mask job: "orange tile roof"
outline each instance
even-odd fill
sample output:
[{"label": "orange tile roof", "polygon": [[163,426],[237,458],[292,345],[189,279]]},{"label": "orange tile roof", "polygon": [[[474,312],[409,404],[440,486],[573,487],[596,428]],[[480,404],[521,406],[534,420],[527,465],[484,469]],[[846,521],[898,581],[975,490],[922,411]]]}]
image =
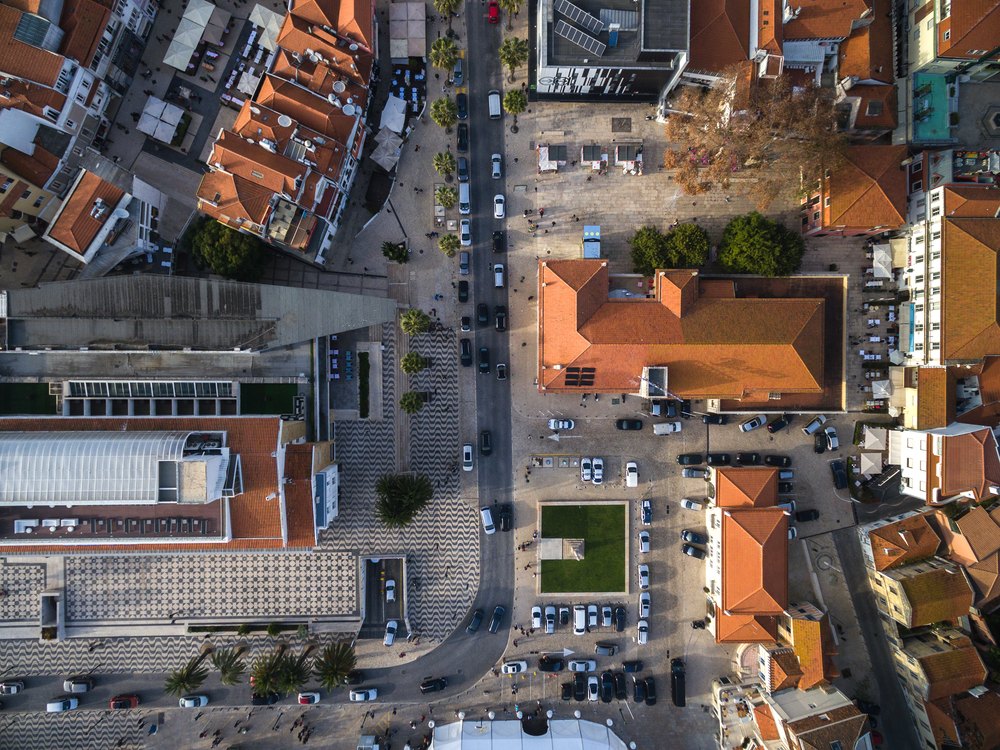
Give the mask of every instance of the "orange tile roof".
[{"label": "orange tile roof", "polygon": [[996,441],[990,429],[984,428],[967,434],[943,436],[943,443],[941,459],[941,494],[945,498],[971,489],[979,501],[991,495],[990,488],[1000,486],[1000,458],[998,454]]},{"label": "orange tile roof", "polygon": [[60,159],[46,150],[36,142],[33,155],[29,155],[13,148],[4,148],[0,154],[0,161],[19,175],[36,185],[43,187],[47,184],[59,165]]},{"label": "orange tile roof", "polygon": [[[995,219],[949,218],[942,221],[942,294],[941,357],[947,361],[962,361],[977,360],[988,354],[1000,352],[1000,329],[996,300],[996,281],[1000,276],[1000,265],[997,261],[997,250],[1000,246],[1000,221]],[[984,279],[989,279],[992,283],[983,283]]]},{"label": "orange tile roof", "polygon": [[0,204],[0,217],[10,217],[13,211],[14,205],[18,202],[25,191],[29,187],[28,183],[21,180],[17,180],[9,187]]},{"label": "orange tile roof", "polygon": [[789,649],[771,653],[770,691],[775,692],[789,688],[798,686],[802,673],[798,660],[794,652]]},{"label": "orange tile roof", "polygon": [[864,145],[848,147],[845,162],[835,169],[829,179],[824,180],[823,197],[830,199],[830,205],[822,208],[823,226],[828,229],[898,229],[906,223],[907,174],[899,166],[907,156],[907,146]]},{"label": "orange tile roof", "polygon": [[272,192],[287,195],[291,200],[295,200],[299,191],[296,180],[304,180],[308,167],[280,154],[272,152],[256,143],[252,143],[224,129],[214,144],[209,164],[214,167],[221,168],[251,183],[265,188]]},{"label": "orange tile roof", "polygon": [[111,15],[111,10],[92,0],[66,0],[59,25],[65,33],[60,46],[60,52],[67,57],[77,61],[84,67],[89,67]]},{"label": "orange tile roof", "polygon": [[721,508],[754,507],[758,508],[771,507],[776,505],[778,469],[766,467],[750,467],[744,468],[728,467],[717,469],[715,476],[716,495],[715,504]]},{"label": "orange tile roof", "polygon": [[690,31],[689,53],[690,57],[689,68],[719,73],[732,65],[747,60],[750,56],[750,4],[739,0],[704,0],[691,4],[689,21]]},{"label": "orange tile roof", "polygon": [[342,143],[348,143],[354,131],[356,120],[354,116],[345,115],[340,108],[334,106],[321,97],[304,88],[272,75],[267,75],[256,98],[259,103],[291,118],[326,137],[333,138]]},{"label": "orange tile roof", "polygon": [[757,23],[758,33],[758,49],[764,49],[773,54],[781,55],[784,37],[782,20],[783,8],[782,0],[761,0],[758,4],[758,18],[751,21]]},{"label": "orange tile roof", "polygon": [[892,7],[891,0],[872,0],[871,23],[854,29],[846,40],[841,43],[838,78],[855,77],[860,80],[873,80],[888,84],[894,84],[892,26],[891,21]]},{"label": "orange tile roof", "polygon": [[769,705],[765,703],[754,704],[754,721],[758,729],[761,739],[766,742],[774,741],[781,739]]},{"label": "orange tile roof", "polygon": [[[344,91],[336,93],[343,102],[349,96],[364,107],[368,97],[367,82],[370,78],[370,57],[355,59],[341,48],[331,45],[325,47],[316,44],[316,37],[305,33],[299,26],[303,24],[289,15],[283,25],[287,30],[279,48],[271,72],[286,80],[293,81],[325,97],[334,91],[334,83],[341,80],[344,84]],[[296,43],[301,35],[303,43],[308,39],[306,48],[323,56],[315,62],[302,51],[295,48],[303,45]],[[296,62],[288,48],[288,45],[302,57],[302,62]]]},{"label": "orange tile roof", "polygon": [[927,430],[946,427],[955,420],[956,408],[956,378],[954,372],[944,367],[920,367],[917,371],[917,383],[918,397],[916,430]]},{"label": "orange tile roof", "polygon": [[51,107],[56,110],[61,111],[66,102],[66,97],[57,91],[48,87],[35,84],[17,79],[11,78],[8,85],[3,87],[0,91],[0,109],[16,109],[30,113],[38,117],[45,117],[45,107]]},{"label": "orange tile roof", "polygon": [[1000,528],[994,518],[981,506],[977,506],[965,515],[958,519],[955,523],[968,542],[978,561],[983,559],[1000,549]]},{"label": "orange tile roof", "polygon": [[729,614],[760,615],[780,615],[787,606],[788,542],[788,517],[781,508],[736,508],[724,510],[722,514],[722,584],[721,607]]},{"label": "orange tile roof", "polygon": [[281,114],[250,100],[246,100],[243,104],[231,129],[235,133],[244,138],[251,138],[255,140],[266,139],[276,143],[279,150],[283,149],[294,133],[296,129],[294,121],[287,126],[283,126],[278,123]]},{"label": "orange tile roof", "polygon": [[336,36],[293,15],[288,14],[285,18],[277,37],[277,44],[290,52],[296,52],[303,56],[303,65],[313,64],[308,55],[309,51],[322,58],[324,64],[332,68],[338,73],[360,85],[367,86],[370,81],[374,57],[366,50],[350,51]]},{"label": "orange tile roof", "polygon": [[715,625],[717,643],[772,643],[777,641],[777,617],[773,616],[751,615],[728,615],[717,607]]},{"label": "orange tile roof", "polygon": [[[81,254],[85,253],[107,221],[115,221],[112,212],[125,195],[124,191],[105,181],[93,173],[86,171],[66,197],[59,212],[46,231],[47,236]],[[97,200],[101,200],[108,208],[99,219],[91,215]]]},{"label": "orange tile roof", "polygon": [[285,490],[288,542],[288,547],[299,548],[313,548],[316,544],[316,531],[313,513],[312,471],[313,449],[312,444],[291,444],[286,446],[285,465],[285,477],[294,481],[284,486]]},{"label": "orange tile roof", "polygon": [[55,86],[64,61],[63,56],[17,40],[13,35],[21,19],[22,12],[6,5],[0,5],[0,68],[5,74],[51,87]]},{"label": "orange tile roof", "polygon": [[993,750],[1000,745],[1000,695],[993,691],[977,696],[968,696],[955,700],[955,711],[958,717],[959,729],[963,747],[973,750]]},{"label": "orange tile roof", "polygon": [[983,684],[987,674],[985,667],[975,647],[966,647],[920,657],[918,660],[924,671],[929,687],[929,694],[925,696],[925,700],[934,700],[965,691]]},{"label": "orange tile roof", "polygon": [[933,736],[939,750],[943,750],[946,744],[960,745],[952,696],[948,696],[932,701],[923,701],[924,708],[927,714]]},{"label": "orange tile roof", "polygon": [[860,712],[854,704],[849,705],[822,712],[797,721],[788,723],[787,728],[800,744],[802,750],[829,750],[838,746],[845,749],[856,747],[861,737],[869,732],[868,716]]},{"label": "orange tile roof", "polygon": [[899,584],[911,607],[909,627],[913,627],[951,620],[968,615],[975,598],[974,593],[962,570],[936,569],[901,579]]},{"label": "orange tile roof", "polygon": [[875,570],[882,571],[927,558],[936,553],[941,541],[928,522],[926,514],[919,514],[878,528],[869,533],[869,537]]},{"label": "orange tile roof", "polygon": [[825,684],[840,676],[840,672],[833,663],[832,656],[837,655],[838,651],[833,641],[828,615],[824,614],[818,621],[800,617],[791,617],[792,645],[801,670],[801,678],[798,682],[799,689],[806,690]]},{"label": "orange tile roof", "polygon": [[273,194],[270,190],[228,173],[219,171],[213,171],[204,175],[196,193],[199,201],[198,210],[238,229],[241,225],[240,219],[256,225],[265,225],[271,210],[270,200]]},{"label": "orange tile roof", "polygon": [[[636,392],[644,365],[667,367],[669,392],[686,397],[722,397],[741,398],[755,392],[818,393],[823,391],[824,337],[824,299],[698,299],[679,316],[658,299],[608,299],[609,281],[607,262],[599,260],[540,260],[539,365],[539,389],[553,391]],[[595,367],[594,386],[566,386],[567,367]],[[671,286],[660,283],[660,293]]]},{"label": "orange tile roof", "polygon": [[[847,98],[856,97],[860,98],[858,113],[854,121],[854,128],[861,129],[876,130],[886,128],[893,128],[898,124],[897,113],[896,86],[875,84],[869,85],[860,84],[852,87],[847,93]],[[881,106],[876,105],[873,111],[878,112],[868,115],[870,102],[881,102]]]},{"label": "orange tile roof", "polygon": [[1000,551],[995,551],[971,565],[966,567],[966,571],[978,594],[975,604],[976,608],[989,610],[991,606],[1000,596]]},{"label": "orange tile roof", "polygon": [[[991,50],[997,46],[997,40],[1000,36],[1000,4],[992,0],[967,0],[951,3],[951,16],[944,22],[938,24],[938,56],[942,57],[975,58],[979,55],[968,55],[970,50]],[[943,34],[946,30],[951,32],[947,40]]]},{"label": "orange tile roof", "polygon": [[818,0],[803,5],[797,18],[784,23],[782,31],[785,40],[832,39],[844,39],[850,35],[854,21],[861,19],[863,14],[869,10],[869,3],[864,0]]},{"label": "orange tile roof", "polygon": [[326,26],[335,30],[337,34],[373,49],[374,39],[374,29],[373,25],[374,7],[372,0],[296,0],[291,4],[289,13],[317,25]]},{"label": "orange tile roof", "polygon": [[944,215],[949,218],[980,218],[995,219],[1000,211],[1000,187],[990,186],[980,187],[945,187],[944,192]]}]

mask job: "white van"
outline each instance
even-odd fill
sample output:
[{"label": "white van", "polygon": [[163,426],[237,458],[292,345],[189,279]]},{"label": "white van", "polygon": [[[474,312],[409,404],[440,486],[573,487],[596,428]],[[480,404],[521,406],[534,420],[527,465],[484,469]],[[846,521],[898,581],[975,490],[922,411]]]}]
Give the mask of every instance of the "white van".
[{"label": "white van", "polygon": [[503,264],[495,264],[493,268],[494,274],[495,284],[495,288],[500,289],[504,288],[504,268]]},{"label": "white van", "polygon": [[470,187],[468,182],[461,182],[459,186],[459,206],[460,214],[464,215],[468,215],[471,213],[470,202]]},{"label": "white van", "polygon": [[574,617],[573,621],[574,625],[574,635],[583,635],[586,631],[586,608],[582,605],[576,605],[574,608]]},{"label": "white van", "polygon": [[636,462],[627,462],[625,471],[626,477],[626,487],[631,488],[637,487],[638,483],[638,470]]},{"label": "white van", "polygon": [[501,100],[499,91],[495,90],[489,91],[489,107],[490,119],[497,120],[501,118]]},{"label": "white van", "polygon": [[488,507],[481,507],[481,514],[484,530],[487,535],[491,535],[495,533],[495,528],[491,511]]}]

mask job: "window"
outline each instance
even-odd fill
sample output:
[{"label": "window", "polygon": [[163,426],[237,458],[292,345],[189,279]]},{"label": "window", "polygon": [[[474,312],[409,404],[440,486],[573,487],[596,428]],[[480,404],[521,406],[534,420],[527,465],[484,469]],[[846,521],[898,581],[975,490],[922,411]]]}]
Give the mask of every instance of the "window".
[{"label": "window", "polygon": [[75,122],[69,119],[67,119],[66,123],[66,127],[71,130],[75,130],[76,126]]},{"label": "window", "polygon": [[14,183],[14,179],[8,176],[4,181],[2,185],[0,185],[0,193],[5,193],[10,187]]},{"label": "window", "polygon": [[936,207],[933,207],[931,212],[931,216],[934,217],[940,216],[940,212],[941,210],[939,206],[934,206]]},{"label": "window", "polygon": [[91,85],[90,80],[85,77],[81,79],[81,86],[85,89],[89,89]]},{"label": "window", "polygon": [[84,102],[86,97],[83,93],[78,93],[76,96],[77,101],[81,103],[83,103]]},{"label": "window", "polygon": [[940,329],[940,323],[934,322],[932,323],[931,324],[931,331],[939,331]]},{"label": "window", "polygon": [[908,468],[912,468],[913,466],[913,459],[911,458],[907,458],[906,460],[906,464]]},{"label": "window", "polygon": [[830,197],[826,197],[824,200],[824,207],[829,207],[830,205]]},{"label": "window", "polygon": [[918,173],[922,171],[922,160],[918,159],[911,164],[910,169],[912,174]]},{"label": "window", "polygon": [[921,245],[924,243],[925,237],[922,235],[918,235],[915,240],[916,244]]},{"label": "window", "polygon": [[866,116],[873,117],[881,116],[883,109],[883,102],[876,100],[868,102],[866,110]]},{"label": "window", "polygon": [[921,275],[917,275],[915,278],[914,283],[918,284],[922,284],[924,281],[924,277],[921,273]]},{"label": "window", "polygon": [[913,40],[916,41],[919,39],[919,27],[913,30]]},{"label": "window", "polygon": [[819,220],[821,215],[820,212],[814,212],[813,215],[813,221],[817,221]]},{"label": "window", "polygon": [[46,201],[45,197],[40,195],[35,201],[33,205],[34,208],[38,208]]},{"label": "window", "polygon": [[951,35],[950,28],[949,30],[945,30],[943,36],[944,40],[949,40]]},{"label": "window", "polygon": [[[916,306],[915,304],[915,312],[918,313],[922,313],[924,308],[925,307],[921,304],[917,304]],[[909,445],[908,447],[912,447],[912,441],[908,441]]]},{"label": "window", "polygon": [[936,351],[940,350],[940,343],[938,342],[933,342],[932,341],[931,346],[932,351]]},{"label": "window", "polygon": [[932,203],[936,203],[940,200],[941,196],[941,191],[937,191],[931,195],[931,201]]},{"label": "window", "polygon": [[916,258],[915,264],[918,265],[922,264],[924,261],[924,256],[919,254]]},{"label": "window", "polygon": [[58,192],[63,186],[64,185],[60,182],[53,182],[50,186],[51,190],[55,192]]},{"label": "window", "polygon": [[934,281],[940,280],[941,275],[939,271],[933,271],[931,274],[931,280]]},{"label": "window", "polygon": [[932,240],[940,240],[941,236],[941,232],[939,231],[934,231],[936,232],[932,232]]},{"label": "window", "polygon": [[922,180],[917,180],[913,185],[913,189],[914,191],[918,191],[922,189]]},{"label": "window", "polygon": [[264,179],[264,175],[261,173],[257,171],[252,170],[251,173],[252,176],[258,179]]},{"label": "window", "polygon": [[940,259],[941,255],[940,251],[932,251],[931,255],[931,259],[932,261]]},{"label": "window", "polygon": [[21,200],[26,200],[30,198],[32,194],[30,190],[26,190],[21,196]]}]

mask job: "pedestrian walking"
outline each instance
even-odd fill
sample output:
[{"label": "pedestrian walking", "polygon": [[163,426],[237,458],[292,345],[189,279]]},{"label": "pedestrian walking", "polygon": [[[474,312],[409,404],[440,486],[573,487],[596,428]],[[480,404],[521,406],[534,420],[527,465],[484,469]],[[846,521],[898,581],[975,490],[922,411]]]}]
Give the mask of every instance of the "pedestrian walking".
[{"label": "pedestrian walking", "polygon": [[419,152],[421,147],[418,145],[416,145],[414,149],[415,152]]}]

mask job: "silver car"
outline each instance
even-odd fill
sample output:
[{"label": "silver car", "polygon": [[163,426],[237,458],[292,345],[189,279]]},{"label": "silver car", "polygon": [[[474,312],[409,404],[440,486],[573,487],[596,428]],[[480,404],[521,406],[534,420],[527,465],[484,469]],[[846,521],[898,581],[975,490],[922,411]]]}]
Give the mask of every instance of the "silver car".
[{"label": "silver car", "polygon": [[502,158],[500,154],[493,154],[491,162],[492,164],[492,179],[501,179],[501,166]]},{"label": "silver car", "polygon": [[637,641],[639,645],[644,645],[647,643],[648,635],[648,623],[645,619],[638,622],[638,632]]},{"label": "silver car", "polygon": [[604,466],[603,459],[599,458],[594,458],[592,462],[593,472],[593,482],[595,485],[599,485],[603,484],[603,472]]},{"label": "silver car", "polygon": [[471,222],[467,219],[462,219],[460,222],[460,238],[462,246],[469,246],[472,244],[471,237]]},{"label": "silver car", "polygon": [[548,420],[548,428],[551,430],[570,430],[574,429],[575,423],[572,419],[562,419],[552,418]]},{"label": "silver car", "polygon": [[592,479],[592,460],[589,458],[581,458],[581,481],[586,482],[590,482]]}]

